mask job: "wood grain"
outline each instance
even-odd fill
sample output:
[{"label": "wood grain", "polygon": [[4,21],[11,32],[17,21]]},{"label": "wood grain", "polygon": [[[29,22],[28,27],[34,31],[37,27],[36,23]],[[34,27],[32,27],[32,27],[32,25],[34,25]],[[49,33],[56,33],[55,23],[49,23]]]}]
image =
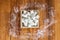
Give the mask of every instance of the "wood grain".
[{"label": "wood grain", "polygon": [[[25,1],[21,0],[16,0],[18,1],[14,0],[0,0],[0,40],[21,40],[18,38],[16,38],[9,35],[9,26],[8,22],[10,14],[10,12],[13,6],[17,4],[20,6],[26,3],[32,1],[30,2],[34,2],[35,1],[41,3],[46,3],[46,0],[29,0],[31,1],[26,0]],[[55,26],[54,24],[50,29],[50,30],[54,30],[54,35],[52,37],[48,37],[46,36],[43,38],[39,38],[39,40],[60,40],[60,0],[53,0],[53,2],[52,2],[54,6],[56,11],[55,12],[55,18],[57,22],[56,24],[55,22]],[[33,35],[33,31],[36,31],[37,29],[32,29],[34,28],[30,29],[21,29],[19,30],[23,32],[21,33],[20,31],[21,34],[20,35],[24,32],[31,32]],[[46,18],[44,17],[43,16],[40,20],[40,25],[43,25],[43,20],[42,19]],[[47,14],[44,15],[44,13],[48,13],[45,11],[41,11],[42,14],[39,15],[41,16],[45,15],[44,16]],[[28,39],[24,39],[27,40],[33,40],[30,38]],[[42,29],[44,27],[42,27],[38,28],[38,29]],[[17,2],[19,3],[16,3]]]}]

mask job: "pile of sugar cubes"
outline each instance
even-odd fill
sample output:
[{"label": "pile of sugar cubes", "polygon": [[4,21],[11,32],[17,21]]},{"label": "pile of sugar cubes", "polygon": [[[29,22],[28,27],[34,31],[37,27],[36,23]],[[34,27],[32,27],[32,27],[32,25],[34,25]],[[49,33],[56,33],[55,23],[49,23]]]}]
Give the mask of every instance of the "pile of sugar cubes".
[{"label": "pile of sugar cubes", "polygon": [[39,17],[38,10],[22,10],[21,13],[21,18],[22,26],[27,27],[37,27],[39,23]]}]

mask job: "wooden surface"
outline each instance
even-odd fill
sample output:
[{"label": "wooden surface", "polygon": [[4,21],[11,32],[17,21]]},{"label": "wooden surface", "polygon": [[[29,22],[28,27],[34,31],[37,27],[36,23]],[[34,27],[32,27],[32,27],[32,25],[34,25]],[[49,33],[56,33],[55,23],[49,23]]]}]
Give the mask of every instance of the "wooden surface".
[{"label": "wooden surface", "polygon": [[[8,22],[10,14],[11,9],[16,2],[17,1],[15,0],[0,0],[0,40],[20,40],[20,39],[13,37],[9,35],[9,26]],[[55,18],[57,22],[57,24],[56,22],[54,26],[53,24],[53,28],[50,29],[56,30],[54,32],[53,39],[52,37],[48,37],[46,36],[43,38],[39,38],[39,40],[60,40],[60,0],[53,0],[54,6],[56,11],[55,12]],[[38,29],[21,29],[22,33],[23,31],[26,32],[31,32],[31,33],[36,30]],[[43,3],[46,1],[43,0],[39,2]],[[17,2],[20,2],[18,3],[22,4],[19,0]],[[42,12],[44,15],[45,12],[46,11]],[[41,24],[43,24],[42,21],[41,19]],[[28,39],[28,40],[32,40],[30,39]],[[21,0],[21,1],[22,1],[23,0]],[[26,2],[26,1],[25,0],[25,2]],[[23,1],[23,3],[24,3],[24,2]],[[43,19],[43,18],[42,17],[42,19]],[[41,26],[41,28],[42,28],[42,27]],[[26,39],[26,40],[27,40],[27,39]]]}]

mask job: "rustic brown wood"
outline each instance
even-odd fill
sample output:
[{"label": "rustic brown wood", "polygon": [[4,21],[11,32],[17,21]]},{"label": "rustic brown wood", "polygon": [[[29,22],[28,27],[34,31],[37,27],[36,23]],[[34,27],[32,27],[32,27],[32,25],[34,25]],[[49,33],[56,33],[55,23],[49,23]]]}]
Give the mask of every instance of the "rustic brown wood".
[{"label": "rustic brown wood", "polygon": [[0,40],[10,40],[10,36],[7,35],[9,35],[8,32],[8,24],[9,26],[8,21],[9,15],[8,17],[10,10],[10,0],[0,0]]},{"label": "rustic brown wood", "polygon": [[[10,16],[10,12],[12,8],[15,4],[18,4],[20,7],[22,4],[25,4],[26,2],[30,2],[31,1],[32,2],[36,1],[36,2],[45,3],[46,1],[45,0],[30,0],[30,1],[26,0],[24,2],[23,0],[18,0],[16,1],[16,0],[0,0],[0,40],[20,40],[19,38],[16,38],[9,35],[9,24],[8,24],[9,16]],[[47,37],[46,35],[44,38],[39,38],[39,40],[60,40],[60,31],[59,30],[60,30],[60,0],[55,0],[53,1],[53,5],[54,5],[56,12],[55,12],[55,18],[57,20],[57,23],[51,27],[50,30],[55,30],[55,32],[53,33],[53,38],[52,37]],[[31,29],[30,28],[28,29],[26,28],[26,29],[20,29],[21,32],[20,33],[21,36],[23,32],[31,32],[33,34],[34,31],[36,31],[37,29],[35,29],[33,28]],[[46,11],[41,11],[42,14],[39,15],[43,18],[40,19],[40,25],[43,25],[43,20],[42,19],[44,19],[45,17],[42,17],[44,15],[44,13],[46,13]],[[33,40],[30,38],[30,39],[25,39],[25,40]],[[38,28],[38,29],[42,29],[43,27]],[[16,3],[17,1],[18,3]],[[21,5],[20,4],[21,4]]]}]

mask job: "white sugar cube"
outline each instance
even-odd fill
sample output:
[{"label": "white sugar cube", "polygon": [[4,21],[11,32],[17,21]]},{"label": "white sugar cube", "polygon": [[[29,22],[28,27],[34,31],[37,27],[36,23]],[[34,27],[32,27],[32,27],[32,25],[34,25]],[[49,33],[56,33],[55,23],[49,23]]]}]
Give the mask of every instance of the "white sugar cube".
[{"label": "white sugar cube", "polygon": [[[22,22],[24,25],[24,26],[28,27],[32,27],[38,25],[38,23],[39,15],[38,15],[36,10],[31,10],[29,11],[23,10],[24,12],[22,14]],[[26,13],[26,14],[25,15],[25,13]]]}]

